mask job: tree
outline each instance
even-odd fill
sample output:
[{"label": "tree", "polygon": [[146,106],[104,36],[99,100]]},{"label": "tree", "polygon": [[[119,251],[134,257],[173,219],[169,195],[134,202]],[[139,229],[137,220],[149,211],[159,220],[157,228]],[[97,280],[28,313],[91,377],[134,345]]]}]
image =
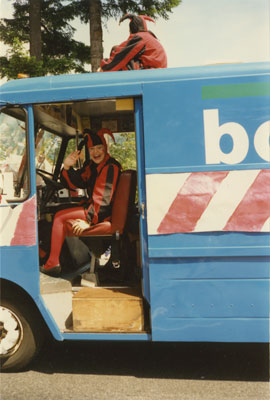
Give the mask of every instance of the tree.
[{"label": "tree", "polygon": [[[86,63],[91,63],[93,73],[97,70],[103,57],[102,34],[102,23],[112,17],[117,18],[126,13],[144,14],[154,17],[161,17],[167,19],[172,9],[180,4],[182,0],[68,0],[64,1],[58,0],[13,0],[14,14],[12,19],[1,19],[0,24],[0,40],[10,47],[9,56],[1,57],[0,76],[14,77],[14,67],[21,56],[18,52],[18,43],[22,44],[20,51],[30,42],[30,59],[26,63],[25,54],[23,60],[24,71],[21,67],[18,72],[28,73],[32,76],[51,74],[67,73],[72,71],[79,72],[86,72],[84,67]],[[77,16],[85,23],[90,23],[90,47],[73,39],[74,28],[68,23]],[[38,64],[33,68],[35,62]],[[12,71],[8,72],[10,67]]]},{"label": "tree", "polygon": [[28,53],[25,49],[22,43],[18,38],[14,38],[13,42],[5,57],[0,57],[0,74],[2,78],[6,77],[9,79],[16,79],[19,73],[24,73],[30,76],[40,76],[44,74],[44,70],[42,61],[37,61],[35,57],[29,57]]},{"label": "tree", "polygon": [[109,149],[110,155],[120,162],[121,166],[122,166],[123,170],[130,169],[136,169],[136,141],[134,132],[123,132],[125,133],[115,134],[114,135],[116,139],[116,144],[110,140],[109,145]]},{"label": "tree", "polygon": [[[21,67],[17,72],[23,72],[35,76],[50,74],[68,73],[72,71],[79,72],[85,72],[84,65],[90,62],[90,48],[84,44],[73,39],[74,30],[69,23],[74,17],[75,10],[72,1],[66,2],[58,0],[17,0],[13,2],[14,11],[12,19],[2,19],[0,23],[0,40],[11,47],[6,57],[1,57],[1,62],[0,73],[2,77],[14,78],[14,59],[18,60],[22,56],[21,50],[30,43],[30,56],[28,64],[25,59],[25,53]],[[18,43],[22,45],[18,54]],[[37,3],[40,3],[40,21],[39,18],[39,8]],[[37,68],[31,68],[36,61]],[[41,42],[38,36],[38,30],[41,35]]]},{"label": "tree", "polygon": [[41,0],[30,0],[29,9],[29,14],[30,36],[30,56],[35,57],[37,61],[40,61],[41,57],[42,50],[41,31]]},{"label": "tree", "polygon": [[89,9],[90,31],[90,54],[91,60],[92,72],[96,72],[99,68],[100,62],[103,56],[103,48],[102,44],[103,38],[101,16],[102,9],[100,0],[89,0]]},{"label": "tree", "polygon": [[161,17],[167,19],[169,18],[169,13],[172,12],[172,9],[180,4],[182,0],[74,0],[73,3],[76,9],[75,13],[79,16],[82,22],[86,23],[90,22],[90,35],[91,57],[92,72],[95,72],[98,68],[103,57],[102,36],[102,19],[106,20],[112,17],[117,18],[127,13],[144,14],[153,17]]}]

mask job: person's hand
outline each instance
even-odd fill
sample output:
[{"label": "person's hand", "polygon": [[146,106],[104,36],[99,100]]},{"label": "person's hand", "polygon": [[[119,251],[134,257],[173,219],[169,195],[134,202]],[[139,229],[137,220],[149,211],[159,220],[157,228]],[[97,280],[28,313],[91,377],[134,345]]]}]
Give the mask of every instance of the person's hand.
[{"label": "person's hand", "polygon": [[64,161],[64,169],[68,169],[67,170],[72,166],[75,165],[80,156],[80,151],[77,150],[68,155]]},{"label": "person's hand", "polygon": [[80,235],[82,232],[90,227],[90,225],[87,221],[80,219],[76,219],[72,226],[72,230],[75,235]]}]

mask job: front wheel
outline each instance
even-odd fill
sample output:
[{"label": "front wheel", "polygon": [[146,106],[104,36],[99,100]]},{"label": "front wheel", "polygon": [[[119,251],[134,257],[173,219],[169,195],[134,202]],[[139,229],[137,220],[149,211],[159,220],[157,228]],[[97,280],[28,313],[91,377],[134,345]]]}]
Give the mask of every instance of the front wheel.
[{"label": "front wheel", "polygon": [[22,369],[27,366],[36,354],[42,342],[42,335],[37,318],[35,318],[36,313],[28,306],[23,303],[13,303],[13,301],[9,299],[1,299],[0,312],[0,351],[1,371],[14,371]]}]

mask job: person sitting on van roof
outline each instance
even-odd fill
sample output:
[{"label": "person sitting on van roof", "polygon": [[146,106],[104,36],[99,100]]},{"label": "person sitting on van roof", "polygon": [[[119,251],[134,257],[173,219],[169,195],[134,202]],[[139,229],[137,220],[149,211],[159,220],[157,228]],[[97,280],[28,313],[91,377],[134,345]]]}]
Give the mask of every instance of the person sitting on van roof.
[{"label": "person sitting on van roof", "polygon": [[110,135],[114,140],[113,134],[107,129],[102,129],[96,133],[88,129],[84,129],[85,136],[84,140],[89,149],[90,156],[90,160],[86,161],[81,169],[75,170],[73,168],[80,156],[80,150],[75,151],[68,155],[64,161],[64,167],[61,172],[61,181],[65,187],[72,189],[79,188],[86,189],[88,194],[88,201],[83,205],[58,211],[55,215],[52,228],[50,255],[44,266],[40,266],[40,271],[48,275],[57,276],[61,273],[61,268],[59,260],[60,253],[65,239],[66,233],[65,225],[67,220],[74,220],[72,227],[74,236],[78,236],[89,227],[103,221],[111,221],[112,203],[119,176],[121,170],[121,166],[115,159],[111,157],[107,151],[107,145],[104,136],[105,132]]},{"label": "person sitting on van roof", "polygon": [[111,52],[109,59],[102,59],[100,66],[100,70],[105,72],[110,71],[141,69],[162,68],[167,68],[167,57],[164,49],[155,35],[147,29],[146,20],[154,22],[154,20],[150,17],[141,15],[137,16],[132,14],[126,14],[120,19],[120,23],[126,19],[130,19],[129,30],[130,28],[130,34],[129,38],[118,46],[114,46]]}]

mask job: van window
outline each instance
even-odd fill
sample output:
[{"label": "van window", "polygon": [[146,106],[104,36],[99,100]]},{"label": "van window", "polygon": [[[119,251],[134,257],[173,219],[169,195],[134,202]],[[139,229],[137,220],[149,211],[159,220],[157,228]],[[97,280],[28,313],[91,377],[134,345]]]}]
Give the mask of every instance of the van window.
[{"label": "van window", "polygon": [[53,174],[55,166],[59,153],[61,142],[61,138],[57,136],[50,132],[45,131],[44,129],[40,129],[37,134],[36,141],[36,168],[41,169],[47,172]]},{"label": "van window", "polygon": [[26,112],[20,108],[5,108],[1,110],[0,117],[0,129],[1,133],[0,140],[0,187],[1,193],[4,199],[9,202],[15,201],[13,202],[21,201],[27,198],[30,192],[29,179],[29,169],[27,143],[27,139]]}]

